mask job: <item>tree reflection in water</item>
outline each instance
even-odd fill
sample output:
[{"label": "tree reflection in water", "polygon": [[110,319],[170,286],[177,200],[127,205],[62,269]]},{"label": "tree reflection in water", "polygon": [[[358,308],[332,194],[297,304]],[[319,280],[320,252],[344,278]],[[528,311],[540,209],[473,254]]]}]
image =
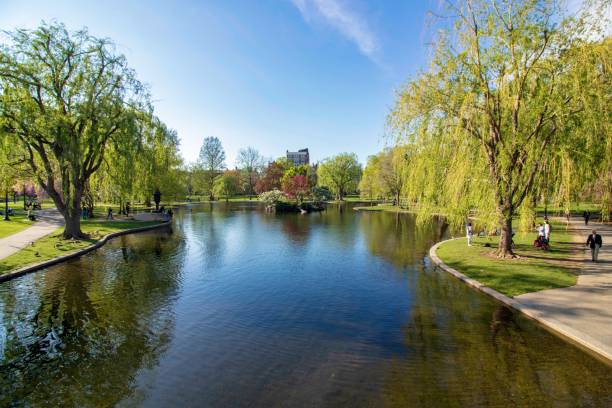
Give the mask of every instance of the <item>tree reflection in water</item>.
[{"label": "tree reflection in water", "polygon": [[359,223],[367,243],[368,250],[374,255],[383,258],[399,268],[411,267],[412,265],[419,264],[423,257],[427,256],[430,247],[436,242],[446,237],[448,226],[444,221],[436,218],[422,225],[417,223],[415,217],[411,214],[385,214],[364,212],[361,216]]},{"label": "tree reflection in water", "polygon": [[0,306],[3,327],[8,328],[1,334],[0,405],[91,406],[110,406],[132,393],[134,384],[132,380],[139,369],[155,364],[161,350],[167,345],[173,330],[173,314],[168,312],[180,281],[181,259],[170,256],[182,242],[168,234],[152,233],[136,237],[126,236],[111,242],[106,249],[40,273],[4,284],[0,293]]},{"label": "tree reflection in water", "polygon": [[[387,368],[384,396],[388,406],[463,407],[514,406],[519,407],[570,406],[611,406],[612,398],[609,392],[609,369],[585,353],[535,325],[524,317],[482,295],[474,296],[473,289],[448,279],[445,272],[424,268],[419,272],[414,293],[415,297],[409,320],[403,330],[407,354],[393,359]],[[586,385],[584,378],[590,379]]]}]

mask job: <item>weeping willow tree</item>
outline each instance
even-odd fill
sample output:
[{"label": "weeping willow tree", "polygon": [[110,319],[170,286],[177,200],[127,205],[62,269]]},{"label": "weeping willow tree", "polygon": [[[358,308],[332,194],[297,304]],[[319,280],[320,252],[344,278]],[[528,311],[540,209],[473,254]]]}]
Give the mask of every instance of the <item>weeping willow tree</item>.
[{"label": "weeping willow tree", "polygon": [[133,143],[114,143],[110,147],[104,164],[92,181],[92,189],[99,200],[118,203],[122,212],[125,208],[125,204],[130,201],[149,201],[154,191],[159,190],[165,198],[185,193],[187,189],[186,182],[182,169],[182,159],[179,152],[179,140],[175,131],[169,128],[160,120],[149,112],[134,112],[136,119],[133,127],[129,131],[138,134]]},{"label": "weeping willow tree", "polygon": [[410,150],[410,146],[402,145],[386,148],[377,154],[369,157],[367,164],[363,172],[358,188],[362,197],[373,198],[392,198],[395,204],[399,206],[401,195],[407,180],[406,173],[411,154]]},{"label": "weeping willow tree", "polygon": [[[438,211],[444,212],[454,224],[461,224],[472,211],[485,222],[496,223],[501,232],[498,254],[502,257],[512,256],[512,219],[534,190],[546,164],[557,160],[556,155],[571,145],[571,138],[584,136],[575,129],[583,124],[580,119],[585,111],[584,91],[572,86],[575,75],[572,71],[576,56],[573,52],[587,38],[574,33],[588,31],[589,20],[584,18],[562,19],[562,10],[557,2],[552,0],[465,0],[457,2],[447,2],[451,22],[447,29],[441,31],[435,43],[431,67],[406,85],[399,93],[396,105],[389,117],[389,123],[400,141],[413,144],[416,154],[411,161],[406,195],[418,205],[419,215],[426,216]],[[597,144],[610,135],[603,134]]]},{"label": "weeping willow tree", "polygon": [[102,166],[108,148],[115,138],[131,125],[132,111],[146,108],[149,104],[149,96],[144,86],[136,79],[134,71],[128,66],[124,56],[117,53],[110,40],[93,37],[85,30],[71,32],[62,24],[43,24],[35,30],[18,30],[3,33],[7,44],[0,44],[0,125],[11,140],[11,147],[23,151],[23,160],[36,181],[52,199],[65,220],[64,238],[81,238],[87,236],[80,229],[81,201],[85,187],[94,173]]}]

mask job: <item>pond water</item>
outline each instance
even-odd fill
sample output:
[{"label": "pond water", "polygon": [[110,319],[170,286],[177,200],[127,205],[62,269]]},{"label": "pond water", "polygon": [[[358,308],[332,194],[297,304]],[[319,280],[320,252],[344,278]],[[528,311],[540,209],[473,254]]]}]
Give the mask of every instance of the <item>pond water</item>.
[{"label": "pond water", "polygon": [[284,406],[497,407],[612,407],[612,368],[433,267],[426,256],[430,245],[448,234],[441,222],[418,227],[411,216],[382,213],[357,213],[348,206],[332,207],[322,214],[296,215],[269,215],[253,205],[220,203],[178,210],[172,229],[119,237],[101,249],[72,261],[0,285],[0,406],[141,406],[260,407]]}]

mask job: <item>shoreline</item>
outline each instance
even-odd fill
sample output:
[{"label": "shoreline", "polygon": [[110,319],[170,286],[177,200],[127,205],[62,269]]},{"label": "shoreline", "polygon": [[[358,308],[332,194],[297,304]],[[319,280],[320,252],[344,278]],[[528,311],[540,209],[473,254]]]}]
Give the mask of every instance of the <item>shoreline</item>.
[{"label": "shoreline", "polygon": [[79,257],[101,247],[113,238],[123,235],[134,233],[143,232],[172,225],[172,219],[158,224],[123,230],[110,233],[106,235],[94,243],[84,248],[75,251],[69,254],[61,256],[13,270],[1,275],[0,276],[0,283],[2,283],[35,271]]},{"label": "shoreline", "polygon": [[493,289],[445,264],[437,255],[436,251],[444,243],[462,238],[452,238],[437,243],[430,248],[429,255],[434,264],[446,272],[475,289],[484,293],[505,305],[519,312],[538,323],[550,332],[577,346],[599,360],[600,360],[612,367],[612,350],[602,344],[597,340],[564,324],[544,317],[515,298],[507,296]]}]

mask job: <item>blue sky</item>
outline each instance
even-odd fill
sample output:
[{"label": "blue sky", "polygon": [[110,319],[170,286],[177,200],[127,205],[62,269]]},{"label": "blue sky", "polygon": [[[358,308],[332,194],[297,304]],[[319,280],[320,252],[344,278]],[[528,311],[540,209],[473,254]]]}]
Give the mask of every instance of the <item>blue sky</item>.
[{"label": "blue sky", "polygon": [[228,166],[233,166],[238,149],[251,145],[267,157],[280,157],[285,151],[308,147],[314,161],[345,151],[356,152],[362,162],[385,145],[385,118],[394,101],[395,92],[402,83],[426,65],[428,31],[427,12],[438,7],[438,0],[399,1],[329,0],[282,0],[156,1],[23,1],[1,0],[0,5],[0,28],[10,30],[18,27],[35,28],[41,20],[58,20],[75,29],[87,26],[92,34],[113,39],[143,82],[150,85],[158,116],[179,133],[183,155],[187,161],[195,160],[204,137],[212,135],[219,137],[225,147]]}]

